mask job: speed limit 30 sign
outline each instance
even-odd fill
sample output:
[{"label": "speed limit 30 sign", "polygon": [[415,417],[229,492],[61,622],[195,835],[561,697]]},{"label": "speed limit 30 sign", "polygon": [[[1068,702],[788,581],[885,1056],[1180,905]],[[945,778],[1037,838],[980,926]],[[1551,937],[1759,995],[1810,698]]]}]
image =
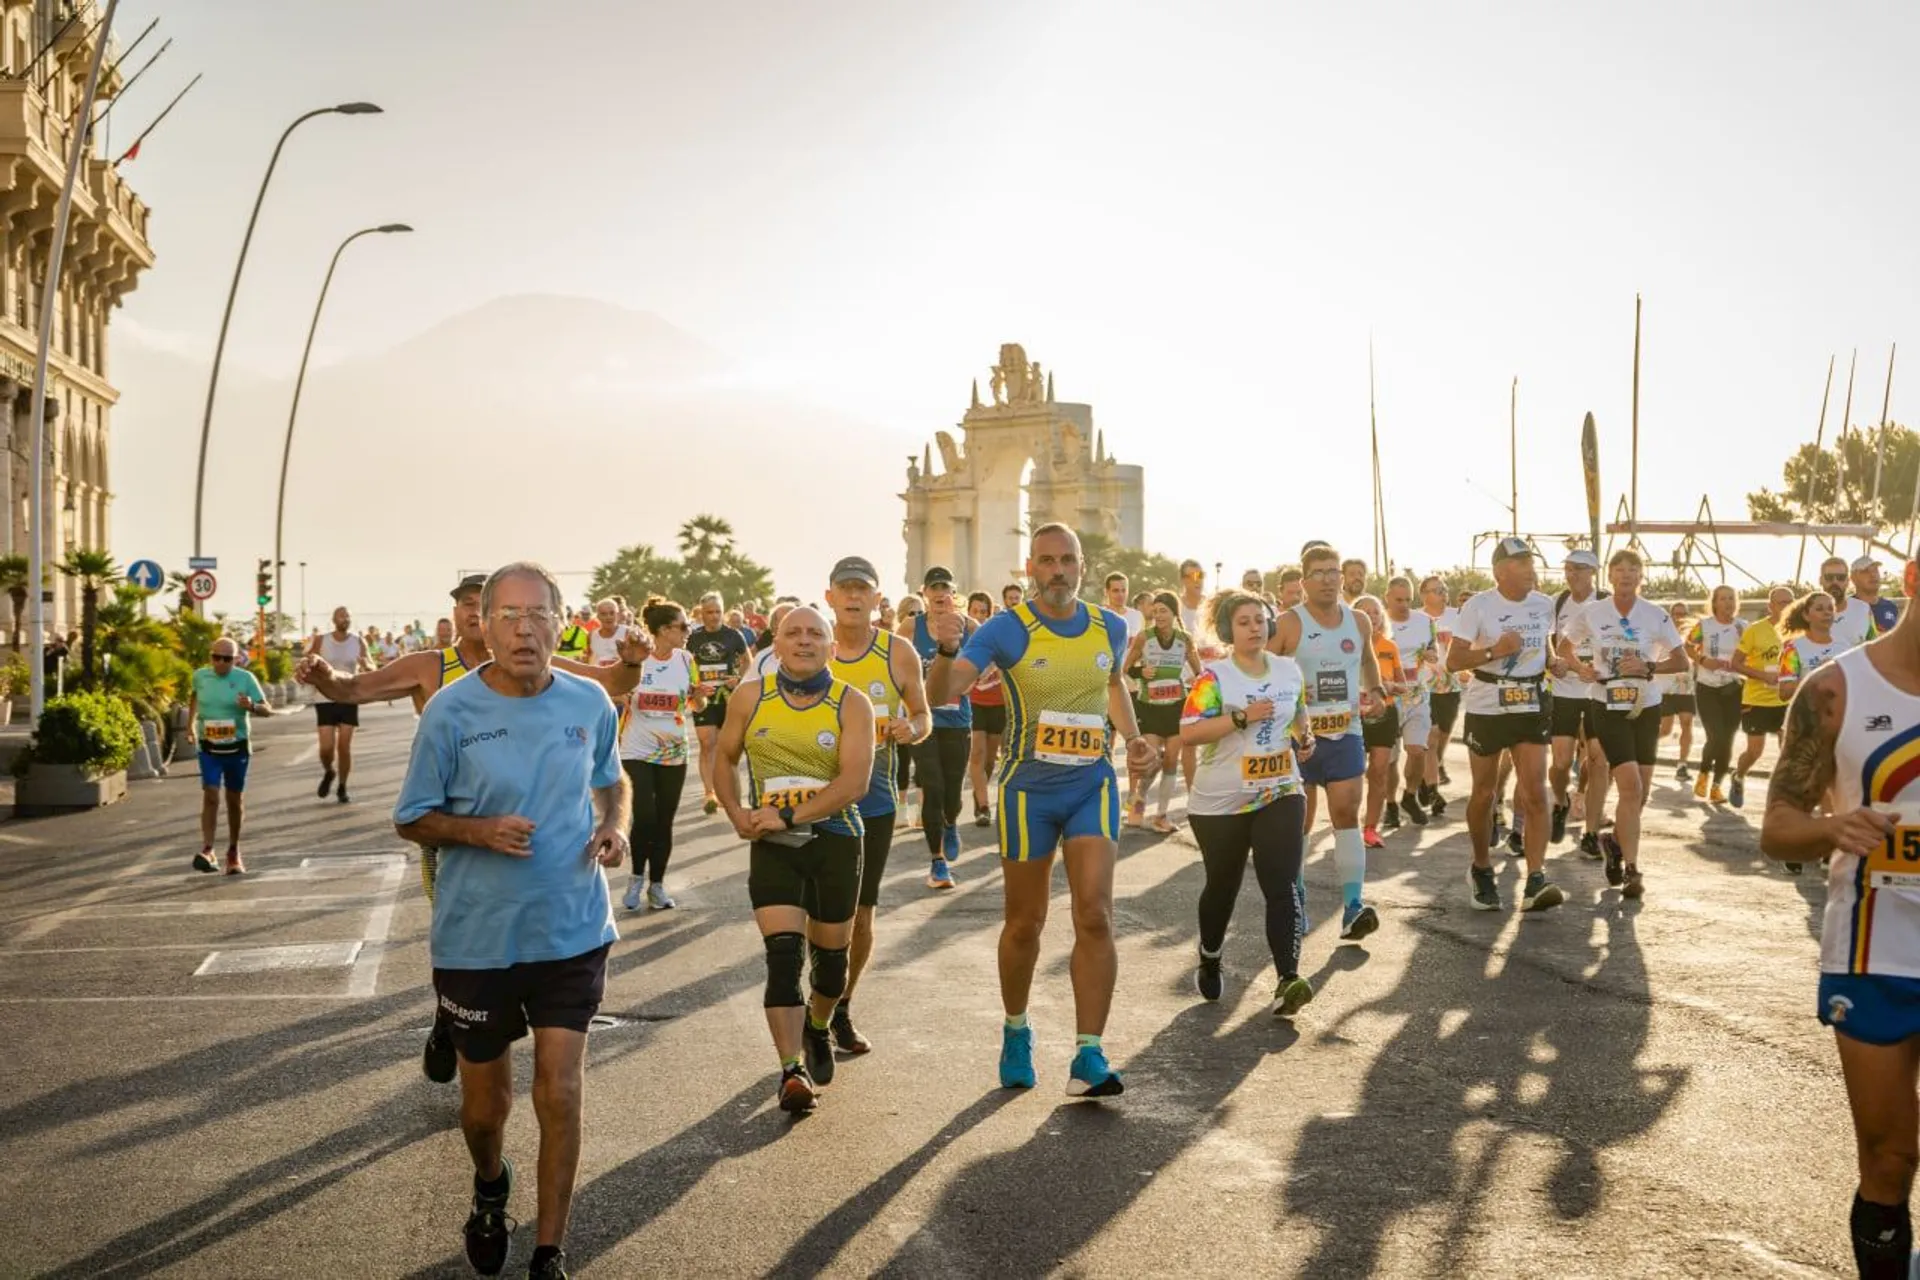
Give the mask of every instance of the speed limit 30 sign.
[{"label": "speed limit 30 sign", "polygon": [[187,580],[187,592],[194,600],[201,601],[209,599],[215,592],[217,584],[215,577],[210,571],[196,571]]}]

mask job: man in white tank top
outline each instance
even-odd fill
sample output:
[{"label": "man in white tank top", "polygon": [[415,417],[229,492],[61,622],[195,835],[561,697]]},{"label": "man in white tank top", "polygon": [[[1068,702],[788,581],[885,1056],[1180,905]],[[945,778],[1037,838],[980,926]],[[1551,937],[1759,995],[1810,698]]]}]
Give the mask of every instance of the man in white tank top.
[{"label": "man in white tank top", "polygon": [[[1817,1016],[1833,1029],[1855,1128],[1860,1179],[1849,1217],[1854,1254],[1861,1277],[1907,1277],[1914,1238],[1908,1204],[1914,1178],[1915,1076],[1920,1070],[1920,628],[1910,610],[1885,637],[1842,653],[1803,679],[1789,706],[1781,753],[1770,782],[1760,844],[1767,856],[1785,862],[1808,862],[1830,855],[1828,898],[1822,930]],[[1904,570],[1907,597],[1920,590],[1920,562],[1909,562]]]},{"label": "man in white tank top", "polygon": [[[347,786],[352,763],[351,743],[358,724],[358,705],[334,702],[323,698],[314,704],[320,761],[323,772],[316,794],[323,799],[334,789],[337,774],[337,798],[341,804],[350,803]],[[319,656],[334,670],[349,673],[374,669],[364,638],[352,631],[352,620],[348,609],[341,605],[332,612],[333,631],[311,641],[307,656]]]}]

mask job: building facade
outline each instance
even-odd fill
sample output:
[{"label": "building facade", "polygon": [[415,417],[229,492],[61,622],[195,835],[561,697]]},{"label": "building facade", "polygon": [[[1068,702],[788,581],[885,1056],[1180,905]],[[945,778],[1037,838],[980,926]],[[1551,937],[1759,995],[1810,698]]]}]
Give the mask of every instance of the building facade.
[{"label": "building facade", "polygon": [[941,468],[936,473],[933,445],[908,463],[905,529],[908,586],[916,588],[929,565],[947,566],[966,588],[994,591],[1007,582],[1024,582],[1026,536],[1031,529],[1055,520],[1082,532],[1100,532],[1126,548],[1143,546],[1144,475],[1140,466],[1119,464],[1107,455],[1103,435],[1094,429],[1090,405],[1055,400],[1053,379],[1016,344],[1006,344],[990,374],[990,396],[983,402],[976,379],[957,442],[949,431],[934,434]]},{"label": "building facade", "polygon": [[[0,453],[8,512],[2,553],[25,557],[32,536],[39,536],[46,564],[56,565],[71,547],[106,550],[111,547],[110,418],[119,395],[110,381],[107,334],[111,315],[155,259],[147,238],[148,210],[121,176],[96,129],[75,188],[55,312],[47,394],[44,517],[39,530],[29,528],[31,470],[30,403],[41,309],[55,214],[99,27],[100,6],[92,0],[0,0],[0,404],[6,407],[7,448]],[[79,613],[79,586],[54,572],[46,585],[53,592],[49,629],[74,626]],[[111,48],[93,108],[96,118],[124,82]]]}]

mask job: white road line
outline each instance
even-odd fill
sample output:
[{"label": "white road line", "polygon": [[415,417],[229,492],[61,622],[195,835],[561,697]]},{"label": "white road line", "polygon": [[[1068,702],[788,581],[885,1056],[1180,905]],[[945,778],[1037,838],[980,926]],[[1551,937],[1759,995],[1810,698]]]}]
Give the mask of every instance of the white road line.
[{"label": "white road line", "polygon": [[317,742],[312,742],[303,750],[287,761],[285,767],[291,768],[301,766],[317,759],[318,751]]},{"label": "white road line", "polygon": [[372,895],[366,893],[297,895],[263,898],[194,900],[159,903],[96,904],[88,908],[60,914],[64,916],[93,920],[184,915],[243,915],[247,914],[304,911],[331,904],[367,901]]},{"label": "white road line", "polygon": [[340,992],[324,992],[301,994],[271,994],[249,993],[180,995],[33,997],[0,997],[0,1005],[33,1004],[63,1004],[138,1003],[144,1005],[156,1005],[175,1002],[241,1001],[252,1002],[280,1001],[308,1003],[318,1001],[334,1001],[357,1000],[365,997]]},{"label": "white road line", "polygon": [[348,996],[367,997],[374,995],[381,964],[401,886],[404,882],[406,873],[405,862],[387,866],[381,902],[370,911],[365,932],[365,944],[360,949],[352,967],[347,990]]},{"label": "white road line", "polygon": [[10,948],[0,949],[0,961],[15,956],[28,956],[133,952],[160,951],[179,951],[204,952],[209,949],[206,942],[175,944],[142,944],[123,946],[29,948]]}]

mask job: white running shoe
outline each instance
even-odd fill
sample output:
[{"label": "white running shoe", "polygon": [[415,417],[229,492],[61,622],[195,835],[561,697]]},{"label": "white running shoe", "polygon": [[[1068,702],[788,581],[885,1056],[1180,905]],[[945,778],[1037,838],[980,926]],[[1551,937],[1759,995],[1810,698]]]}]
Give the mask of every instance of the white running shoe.
[{"label": "white running shoe", "polygon": [[633,874],[630,879],[622,900],[624,908],[631,911],[639,909],[643,893],[647,887],[644,877]]}]

